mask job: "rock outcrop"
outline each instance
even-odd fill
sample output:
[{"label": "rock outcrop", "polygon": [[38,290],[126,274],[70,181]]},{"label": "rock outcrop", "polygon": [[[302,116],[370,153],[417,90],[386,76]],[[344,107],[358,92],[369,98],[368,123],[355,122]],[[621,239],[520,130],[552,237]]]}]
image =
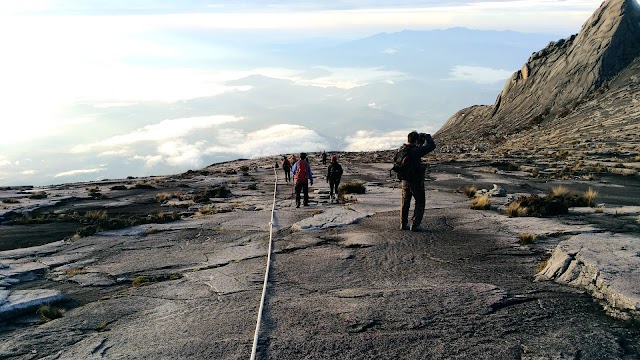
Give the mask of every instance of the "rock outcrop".
[{"label": "rock outcrop", "polygon": [[[609,121],[609,126],[615,130],[626,125],[622,121],[628,118],[640,93],[637,85],[640,60],[640,5],[634,0],[606,0],[583,26],[579,34],[551,43],[545,48],[533,54],[522,68],[513,74],[493,106],[474,106],[460,111],[452,116],[436,134],[436,139],[442,144],[445,151],[459,146],[466,149],[477,145],[481,150],[507,142],[514,137],[526,135],[543,136],[551,129],[565,128],[563,132],[556,133],[557,137],[571,134],[571,130],[583,127],[599,126],[610,112],[624,110],[624,116]],[[593,112],[598,105],[604,117],[592,117]],[[601,104],[615,92],[617,101]]]},{"label": "rock outcrop", "polygon": [[554,251],[545,268],[536,276],[536,280],[554,280],[559,283],[585,288],[596,298],[604,302],[609,313],[622,318],[638,317],[640,313],[640,259],[637,255],[640,251],[640,245],[635,237],[625,235],[605,233],[606,234],[581,234],[559,244]]}]

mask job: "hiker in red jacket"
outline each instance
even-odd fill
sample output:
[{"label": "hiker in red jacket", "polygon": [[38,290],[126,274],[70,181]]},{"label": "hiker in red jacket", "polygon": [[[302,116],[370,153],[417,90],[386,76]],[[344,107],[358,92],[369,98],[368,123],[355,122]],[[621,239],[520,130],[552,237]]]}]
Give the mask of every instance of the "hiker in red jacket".
[{"label": "hiker in red jacket", "polygon": [[307,153],[300,153],[300,159],[294,164],[292,168],[292,172],[294,175],[294,179],[296,199],[296,207],[299,208],[300,206],[301,194],[301,190],[303,193],[303,206],[309,206],[308,186],[313,184],[313,176],[310,165],[307,160]]}]

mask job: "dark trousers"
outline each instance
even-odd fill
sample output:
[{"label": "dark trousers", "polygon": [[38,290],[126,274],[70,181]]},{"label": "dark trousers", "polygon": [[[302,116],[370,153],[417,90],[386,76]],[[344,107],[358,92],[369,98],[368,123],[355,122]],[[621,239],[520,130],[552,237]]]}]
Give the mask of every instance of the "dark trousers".
[{"label": "dark trousers", "polygon": [[419,226],[422,220],[424,213],[426,201],[424,183],[424,181],[416,182],[411,182],[402,180],[402,194],[401,217],[401,224],[408,224],[408,218],[412,196],[415,200],[415,205],[413,215],[411,219],[413,226]]},{"label": "dark trousers", "polygon": [[289,169],[283,169],[285,174],[285,179],[287,183],[290,182],[291,178],[291,170]]},{"label": "dark trousers", "polygon": [[329,182],[330,188],[330,195],[331,199],[334,199],[334,194],[338,194],[338,190],[340,182],[340,180],[336,180],[338,181],[331,181]]},{"label": "dark trousers", "polygon": [[304,206],[306,206],[309,204],[308,187],[308,181],[304,181],[302,182],[296,182],[295,187],[296,202],[296,206],[298,207],[300,206],[301,194],[301,190],[303,194]]}]

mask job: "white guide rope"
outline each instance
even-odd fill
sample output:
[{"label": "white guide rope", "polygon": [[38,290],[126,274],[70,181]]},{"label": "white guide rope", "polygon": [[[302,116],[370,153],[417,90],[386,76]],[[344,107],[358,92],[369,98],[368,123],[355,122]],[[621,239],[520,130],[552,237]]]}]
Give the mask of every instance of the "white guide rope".
[{"label": "white guide rope", "polygon": [[273,203],[271,213],[271,218],[269,224],[269,240],[268,247],[267,262],[264,279],[262,292],[254,336],[251,356],[250,359],[254,360],[256,356],[257,345],[262,317],[264,303],[267,289],[268,277],[270,270],[271,256],[272,248],[273,228],[274,214],[276,202],[277,180],[278,182],[277,172],[274,166],[274,173],[275,179],[273,197]]}]

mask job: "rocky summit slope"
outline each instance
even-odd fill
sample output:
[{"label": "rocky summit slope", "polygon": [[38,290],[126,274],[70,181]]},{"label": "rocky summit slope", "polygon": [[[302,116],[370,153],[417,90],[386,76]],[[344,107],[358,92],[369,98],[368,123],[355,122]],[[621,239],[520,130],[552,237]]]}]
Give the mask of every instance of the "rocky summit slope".
[{"label": "rocky summit slope", "polygon": [[[422,232],[398,230],[401,189],[389,175],[388,156],[374,153],[340,153],[344,184],[363,183],[365,193],[345,193],[339,204],[329,201],[326,167],[310,155],[315,178],[308,207],[295,208],[291,185],[273,167],[273,158],[232,161],[177,175],[30,189],[47,192],[47,198],[30,199],[23,189],[0,189],[0,198],[16,198],[4,205],[16,214],[31,213],[31,237],[41,237],[54,226],[67,226],[75,213],[84,214],[81,225],[88,225],[90,219],[149,218],[145,214],[180,212],[180,220],[149,222],[73,237],[36,246],[23,247],[21,236],[7,230],[19,225],[19,216],[0,224],[0,240],[11,239],[15,248],[0,252],[0,360],[55,359],[248,359],[251,353],[268,254],[271,248],[269,277],[257,347],[257,359],[640,359],[640,330],[635,319],[640,318],[640,246],[637,235],[640,228],[640,206],[625,206],[623,199],[640,192],[640,184],[589,183],[608,206],[599,213],[586,206],[576,207],[563,217],[509,217],[500,209],[522,193],[546,193],[554,184],[541,179],[532,180],[525,172],[500,173],[481,163],[431,163]],[[491,208],[483,211],[469,209],[469,198],[458,189],[469,184],[477,185],[481,194],[499,183],[505,193],[491,197]],[[565,181],[570,188],[586,189],[582,181]],[[533,234],[536,240],[522,241],[520,234]],[[209,191],[222,186],[229,191]]]},{"label": "rocky summit slope", "polygon": [[453,115],[435,136],[443,151],[452,151],[473,149],[488,150],[502,145],[512,148],[546,147],[553,143],[562,144],[594,140],[600,140],[637,146],[640,132],[637,103],[640,98],[638,79],[640,67],[640,5],[633,0],[606,0],[583,26],[579,34],[551,43],[545,48],[531,55],[526,64],[507,81],[502,92],[493,106],[483,105],[466,108]]}]

